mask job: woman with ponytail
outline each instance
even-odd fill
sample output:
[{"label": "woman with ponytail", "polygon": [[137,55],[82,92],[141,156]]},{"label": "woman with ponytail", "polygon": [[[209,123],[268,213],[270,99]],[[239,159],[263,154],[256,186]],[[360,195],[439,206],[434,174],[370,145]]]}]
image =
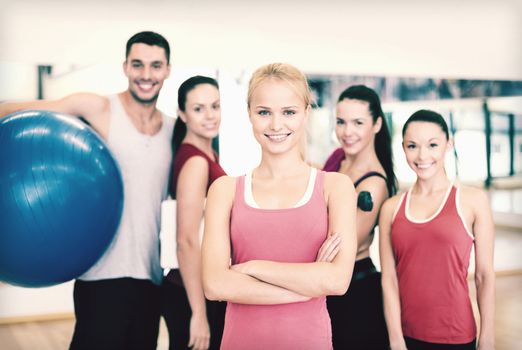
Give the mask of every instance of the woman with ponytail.
[{"label": "woman with ponytail", "polygon": [[218,162],[218,156],[212,147],[212,140],[217,136],[221,118],[219,87],[215,79],[202,76],[194,76],[182,83],[178,91],[178,103],[179,115],[175,125],[172,145],[174,157],[170,189],[170,196],[177,200],[176,213],[176,238],[179,269],[171,269],[163,281],[163,313],[169,332],[169,349],[219,349],[223,328],[225,309],[225,303],[216,301],[212,302],[205,299],[201,280],[201,264],[200,231],[207,191],[212,182],[225,174]]},{"label": "woman with ponytail", "polygon": [[379,98],[375,91],[363,85],[349,87],[341,93],[336,108],[336,135],[342,147],[335,150],[328,159],[323,170],[343,173],[351,178],[358,193],[358,207],[356,216],[358,245],[355,265],[349,290],[343,296],[328,296],[327,301],[332,324],[332,336],[334,349],[386,349],[388,340],[383,312],[382,293],[380,281],[380,275],[369,256],[369,249],[374,237],[374,228],[377,223],[380,208],[385,199],[395,194],[397,183],[393,168],[393,162],[391,150],[391,137],[384,116]]}]

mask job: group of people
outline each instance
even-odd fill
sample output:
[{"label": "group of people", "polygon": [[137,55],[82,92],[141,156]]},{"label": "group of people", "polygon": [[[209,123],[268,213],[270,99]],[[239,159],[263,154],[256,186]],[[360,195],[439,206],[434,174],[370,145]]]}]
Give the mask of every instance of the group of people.
[{"label": "group of people", "polygon": [[[161,314],[168,327],[170,349],[406,349],[494,349],[493,315],[494,311],[493,222],[486,192],[450,181],[444,169],[444,154],[453,146],[444,118],[436,112],[421,109],[409,118],[402,129],[404,154],[417,179],[410,189],[398,195],[391,148],[391,138],[377,93],[364,85],[348,87],[340,96],[336,106],[336,135],[341,146],[332,153],[321,170],[308,164],[303,151],[304,137],[313,102],[306,76],[292,65],[275,63],[262,66],[253,73],[248,88],[247,107],[254,137],[263,151],[260,164],[242,177],[227,177],[211,144],[218,132],[221,118],[219,84],[212,77],[194,76],[182,83],[178,92],[178,116],[175,123],[155,107],[159,93],[170,72],[170,49],[167,40],[155,32],[139,32],[128,41],[123,66],[129,89],[113,96],[77,93],[55,101],[47,100],[0,104],[0,116],[22,109],[45,109],[83,117],[104,138],[122,169],[125,192],[123,215],[116,237],[102,258],[74,283],[74,299],[76,322],[70,349],[155,349]],[[160,203],[169,193],[177,202],[176,224],[178,267],[163,274],[159,260]],[[481,329],[478,337],[468,291],[467,273],[472,245],[475,249],[475,277]],[[380,241],[381,276],[368,254],[378,224]],[[203,246],[199,234],[204,216]]]}]

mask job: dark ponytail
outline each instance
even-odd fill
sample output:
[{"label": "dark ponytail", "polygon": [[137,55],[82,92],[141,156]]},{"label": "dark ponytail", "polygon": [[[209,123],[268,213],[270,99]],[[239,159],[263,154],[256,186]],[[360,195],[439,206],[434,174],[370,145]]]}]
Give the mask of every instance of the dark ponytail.
[{"label": "dark ponytail", "polygon": [[173,157],[174,157],[178,150],[182,142],[186,135],[187,131],[187,127],[185,122],[178,116],[175,123],[173,132],[172,143],[172,151]]},{"label": "dark ponytail", "polygon": [[[199,85],[204,84],[209,84],[215,87],[219,90],[219,86],[216,80],[212,78],[204,76],[193,76],[182,83],[178,90],[178,106],[179,110],[185,112],[187,96],[189,92]],[[178,116],[175,123],[171,145],[172,148],[173,160],[187,133],[187,127],[185,122]],[[175,200],[175,189],[172,185],[172,173],[169,182],[169,193]]]},{"label": "dark ponytail", "polygon": [[345,99],[351,99],[365,101],[369,103],[369,110],[372,116],[374,124],[380,116],[382,124],[380,130],[375,136],[374,144],[376,153],[379,161],[384,169],[386,174],[387,189],[390,196],[394,195],[397,191],[398,185],[394,170],[391,142],[391,137],[386,120],[385,120],[379,97],[375,91],[363,85],[356,85],[348,88],[342,92],[338,100],[340,102]]}]

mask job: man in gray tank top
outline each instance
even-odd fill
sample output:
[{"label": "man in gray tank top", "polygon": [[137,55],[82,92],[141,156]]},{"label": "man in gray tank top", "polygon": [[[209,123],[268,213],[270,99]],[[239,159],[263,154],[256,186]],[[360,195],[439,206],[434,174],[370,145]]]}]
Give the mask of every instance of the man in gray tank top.
[{"label": "man in gray tank top", "polygon": [[159,284],[163,278],[159,260],[159,227],[161,202],[166,196],[172,155],[170,145],[174,121],[156,108],[156,102],[164,81],[170,74],[170,48],[166,38],[154,32],[140,32],[129,38],[126,47],[126,58],[123,67],[128,80],[128,89],[114,96],[101,96],[90,93],[76,93],[57,100],[46,100],[0,104],[0,117],[19,110],[32,109],[49,110],[83,117],[104,139],[120,166],[124,185],[124,206],[120,225],[113,241],[100,260],[75,282],[74,299],[76,323],[70,349],[155,349],[159,330],[160,304]]}]

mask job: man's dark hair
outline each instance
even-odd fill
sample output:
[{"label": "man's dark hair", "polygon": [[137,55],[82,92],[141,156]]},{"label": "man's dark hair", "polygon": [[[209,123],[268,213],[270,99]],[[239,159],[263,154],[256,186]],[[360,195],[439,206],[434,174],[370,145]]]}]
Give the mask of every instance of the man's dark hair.
[{"label": "man's dark hair", "polygon": [[144,31],[138,33],[134,35],[127,41],[126,48],[126,60],[133,44],[139,43],[143,43],[152,46],[158,46],[164,49],[168,65],[170,62],[170,47],[168,41],[161,35],[157,33],[150,31]]}]

